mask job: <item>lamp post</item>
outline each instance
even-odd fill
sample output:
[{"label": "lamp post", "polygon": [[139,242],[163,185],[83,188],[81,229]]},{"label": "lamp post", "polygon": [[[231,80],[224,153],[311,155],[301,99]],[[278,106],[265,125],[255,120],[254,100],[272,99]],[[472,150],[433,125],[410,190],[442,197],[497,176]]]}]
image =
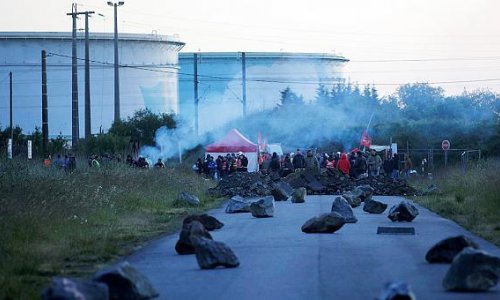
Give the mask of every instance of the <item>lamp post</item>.
[{"label": "lamp post", "polygon": [[118,47],[118,35],[117,12],[117,7],[124,5],[124,1],[115,2],[109,1],[108,0],[107,4],[114,7],[114,101],[114,121],[116,122],[120,120],[120,103],[119,82],[119,70]]}]

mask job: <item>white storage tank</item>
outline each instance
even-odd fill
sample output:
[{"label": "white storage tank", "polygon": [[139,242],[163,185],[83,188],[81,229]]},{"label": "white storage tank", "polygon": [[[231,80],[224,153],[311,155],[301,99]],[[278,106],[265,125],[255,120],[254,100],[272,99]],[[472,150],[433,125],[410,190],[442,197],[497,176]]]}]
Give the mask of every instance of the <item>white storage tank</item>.
[{"label": "white storage tank", "polygon": [[[66,136],[71,136],[72,58],[72,32],[0,32],[0,125],[3,129],[9,125],[9,87],[8,73],[13,72],[13,124],[21,127],[25,133],[33,131],[35,127],[41,127],[41,51],[44,50],[48,53],[47,64],[48,108],[49,136],[54,136],[61,133]],[[138,109],[149,108],[155,113],[166,112],[178,113],[178,53],[184,45],[176,36],[141,34],[119,34],[120,94],[120,118],[124,119]],[[91,130],[93,134],[110,129],[114,116],[114,33],[90,33]],[[84,136],[84,56],[84,33],[79,31],[77,44],[78,68],[79,115],[80,138]]]},{"label": "white storage tank", "polygon": [[[343,67],[348,60],[341,56],[331,54],[317,53],[254,52],[245,52],[247,113],[273,108],[278,104],[281,91],[289,87],[296,93],[303,96],[306,102],[313,101],[320,83],[330,87],[335,83],[345,81],[342,72]],[[198,59],[199,123],[199,133],[207,132],[243,114],[242,103],[242,52],[197,52]],[[179,56],[180,71],[179,76],[179,89],[180,115],[190,123],[194,125],[194,53],[182,52]]]}]

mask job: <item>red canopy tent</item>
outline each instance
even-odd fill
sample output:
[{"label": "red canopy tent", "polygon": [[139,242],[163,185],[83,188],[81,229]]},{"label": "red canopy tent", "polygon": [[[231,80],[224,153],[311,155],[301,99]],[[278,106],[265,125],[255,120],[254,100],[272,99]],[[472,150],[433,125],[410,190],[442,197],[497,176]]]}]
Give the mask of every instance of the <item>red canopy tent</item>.
[{"label": "red canopy tent", "polygon": [[248,159],[248,171],[252,172],[257,170],[257,156],[258,146],[247,138],[242,135],[237,129],[232,129],[224,138],[206,146],[205,148],[206,154],[210,154],[216,158],[219,154],[224,156],[229,153],[235,153],[242,152]]}]

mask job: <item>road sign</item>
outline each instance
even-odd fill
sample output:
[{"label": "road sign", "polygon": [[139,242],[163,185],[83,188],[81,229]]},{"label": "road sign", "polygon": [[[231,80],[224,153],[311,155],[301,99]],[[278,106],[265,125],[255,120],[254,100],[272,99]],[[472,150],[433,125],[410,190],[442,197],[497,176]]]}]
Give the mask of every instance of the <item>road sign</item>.
[{"label": "road sign", "polygon": [[442,143],[442,149],[445,150],[445,151],[450,149],[450,142],[447,140],[443,140]]}]

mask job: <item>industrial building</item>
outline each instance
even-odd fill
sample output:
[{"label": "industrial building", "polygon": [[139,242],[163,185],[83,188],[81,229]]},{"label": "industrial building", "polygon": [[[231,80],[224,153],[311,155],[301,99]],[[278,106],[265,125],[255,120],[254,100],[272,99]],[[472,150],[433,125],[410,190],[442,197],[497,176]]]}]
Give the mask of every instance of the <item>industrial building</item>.
[{"label": "industrial building", "polygon": [[179,88],[180,114],[190,124],[194,124],[195,106],[195,69],[194,58],[196,53],[197,58],[196,71],[198,87],[198,111],[199,133],[207,132],[219,126],[228,121],[243,116],[243,69],[245,69],[246,81],[246,109],[248,114],[256,111],[273,108],[279,103],[280,92],[289,86],[295,93],[303,96],[305,101],[313,101],[320,83],[326,86],[345,81],[342,72],[343,67],[348,60],[341,56],[331,54],[315,53],[257,52],[245,52],[243,64],[243,52],[204,52],[192,53],[180,52],[179,57]]},{"label": "industrial building", "polygon": [[[8,73],[13,72],[13,125],[18,125],[26,132],[31,132],[36,127],[41,127],[41,51],[45,50],[47,54],[48,124],[50,137],[60,134],[71,137],[72,127],[72,68],[71,64],[72,46],[72,32],[0,32],[0,125],[3,129],[9,125],[9,86]],[[140,108],[148,108],[155,112],[178,112],[178,53],[185,44],[175,36],[144,34],[119,34],[120,95],[120,112],[122,120]],[[114,79],[113,72],[114,54],[113,33],[90,33],[91,130],[92,134],[109,129],[114,118]],[[80,32],[77,39],[78,73],[79,114],[80,137],[84,135],[84,33]]]}]

